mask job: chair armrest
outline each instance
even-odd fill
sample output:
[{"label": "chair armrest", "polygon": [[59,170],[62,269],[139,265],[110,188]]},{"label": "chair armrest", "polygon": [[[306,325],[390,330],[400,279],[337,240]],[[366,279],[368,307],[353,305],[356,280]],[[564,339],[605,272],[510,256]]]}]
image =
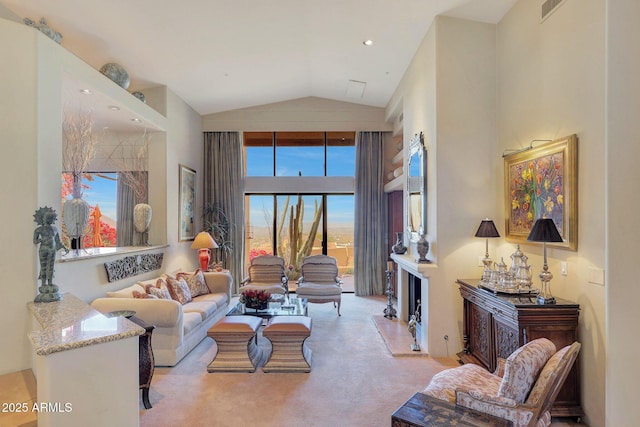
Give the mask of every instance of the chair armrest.
[{"label": "chair armrest", "polygon": [[183,313],[183,309],[181,304],[174,300],[162,299],[113,298],[98,298],[91,303],[91,306],[102,313],[106,313],[118,310],[132,310],[136,312],[136,316],[144,321],[157,327],[173,327],[182,321]]}]

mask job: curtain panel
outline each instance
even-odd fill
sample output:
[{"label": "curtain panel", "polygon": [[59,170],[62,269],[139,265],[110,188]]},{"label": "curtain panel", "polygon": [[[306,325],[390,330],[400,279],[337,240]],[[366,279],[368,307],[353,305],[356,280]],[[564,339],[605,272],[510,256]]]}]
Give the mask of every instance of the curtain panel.
[{"label": "curtain panel", "polygon": [[231,274],[234,279],[233,292],[237,292],[239,284],[243,277],[244,229],[244,199],[243,176],[243,154],[241,138],[239,132],[204,132],[204,162],[203,193],[204,205],[218,208],[225,214],[229,222],[229,234],[227,240],[231,249],[228,258],[228,264],[223,267],[229,269]]},{"label": "curtain panel", "polygon": [[387,196],[384,190],[384,157],[383,132],[359,132],[356,137],[355,210],[354,266],[355,294],[360,296],[377,295],[383,295],[386,289],[385,276],[386,263],[389,255],[387,251],[388,222],[387,205]]},{"label": "curtain panel", "polygon": [[[134,208],[137,203],[148,203],[147,197],[143,200],[137,200],[134,191],[127,185],[122,173],[118,173],[117,182],[117,206],[116,219],[117,223],[116,238],[116,245],[120,247],[129,246],[138,246],[143,244],[144,238],[140,234],[135,232],[134,219]],[[137,181],[144,182],[148,189],[148,171],[134,171],[129,173],[131,173]]]}]

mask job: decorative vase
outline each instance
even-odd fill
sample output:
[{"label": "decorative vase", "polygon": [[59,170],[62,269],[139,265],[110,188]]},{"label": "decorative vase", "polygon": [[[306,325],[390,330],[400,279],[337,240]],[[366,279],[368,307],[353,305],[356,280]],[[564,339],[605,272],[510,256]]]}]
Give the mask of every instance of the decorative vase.
[{"label": "decorative vase", "polygon": [[130,84],[130,78],[128,72],[120,65],[116,63],[107,63],[102,66],[99,71],[120,86],[126,90]]},{"label": "decorative vase", "polygon": [[396,242],[392,247],[392,249],[393,253],[398,254],[402,254],[406,253],[407,249],[407,248],[404,244],[404,234],[401,232],[396,232]]},{"label": "decorative vase", "polygon": [[257,310],[263,310],[267,309],[268,305],[268,301],[250,301],[252,302],[248,302],[245,304],[247,308],[249,308]]},{"label": "decorative vase", "polygon": [[134,224],[136,231],[142,235],[140,241],[140,245],[144,246],[148,245],[148,239],[147,234],[152,216],[152,210],[151,206],[145,203],[140,203],[134,206]]},{"label": "decorative vase", "polygon": [[73,198],[73,199],[65,201],[64,205],[63,218],[67,233],[72,239],[80,238],[83,234],[89,222],[90,206],[86,201],[81,198]]},{"label": "decorative vase", "polygon": [[416,262],[421,263],[426,263],[430,262],[426,257],[427,254],[429,250],[429,244],[424,234],[420,234],[420,238],[416,244],[416,247],[419,257],[416,261]]}]

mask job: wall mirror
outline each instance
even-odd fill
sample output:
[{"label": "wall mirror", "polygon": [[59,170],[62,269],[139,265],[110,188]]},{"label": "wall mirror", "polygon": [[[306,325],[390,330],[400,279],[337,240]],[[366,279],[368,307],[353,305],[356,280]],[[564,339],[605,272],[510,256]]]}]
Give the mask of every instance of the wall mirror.
[{"label": "wall mirror", "polygon": [[408,161],[407,174],[407,228],[412,242],[417,242],[422,234],[426,234],[427,214],[427,152],[424,142],[424,136],[422,132],[420,134],[416,134],[411,138]]}]

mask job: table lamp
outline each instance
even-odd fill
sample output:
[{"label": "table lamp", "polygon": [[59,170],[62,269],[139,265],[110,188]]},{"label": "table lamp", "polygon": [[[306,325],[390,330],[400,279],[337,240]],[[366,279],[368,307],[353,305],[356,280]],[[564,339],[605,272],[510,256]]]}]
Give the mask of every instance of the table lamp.
[{"label": "table lamp", "polygon": [[483,275],[481,281],[484,282],[489,282],[491,277],[491,269],[492,261],[489,256],[488,247],[488,238],[500,237],[498,232],[493,221],[487,218],[482,220],[480,225],[474,237],[482,237],[486,238],[485,258],[482,261],[484,268]]},{"label": "table lamp", "polygon": [[540,304],[553,304],[556,302],[550,291],[550,282],[553,277],[552,273],[548,271],[546,244],[548,242],[562,242],[563,240],[552,219],[546,218],[541,218],[536,220],[527,238],[528,241],[543,243],[543,254],[544,260],[543,269],[538,276],[541,280],[542,284],[542,288],[540,293],[537,298],[537,302]]},{"label": "table lamp", "polygon": [[197,234],[191,246],[192,249],[199,249],[199,255],[198,255],[200,266],[201,271],[208,271],[211,257],[211,248],[218,248],[218,246],[212,237],[209,233],[204,231]]}]

